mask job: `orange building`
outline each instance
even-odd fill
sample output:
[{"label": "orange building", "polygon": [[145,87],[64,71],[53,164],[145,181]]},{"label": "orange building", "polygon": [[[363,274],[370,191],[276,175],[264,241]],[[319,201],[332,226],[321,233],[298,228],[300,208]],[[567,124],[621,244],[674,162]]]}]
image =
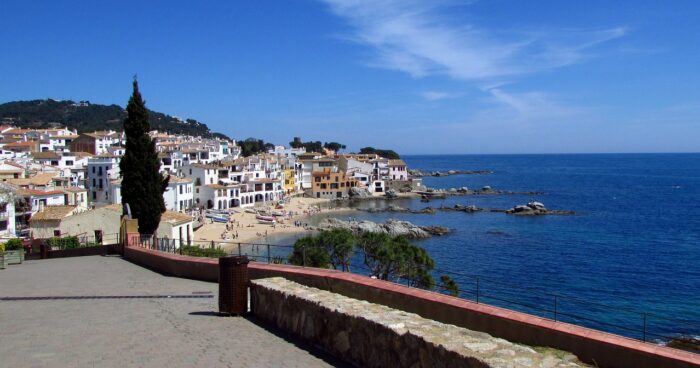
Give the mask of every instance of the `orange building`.
[{"label": "orange building", "polygon": [[316,198],[340,198],[347,197],[349,189],[353,187],[359,186],[359,181],[355,178],[351,176],[347,176],[344,172],[335,172],[330,169],[326,169],[323,171],[318,171],[312,172],[312,196]]}]

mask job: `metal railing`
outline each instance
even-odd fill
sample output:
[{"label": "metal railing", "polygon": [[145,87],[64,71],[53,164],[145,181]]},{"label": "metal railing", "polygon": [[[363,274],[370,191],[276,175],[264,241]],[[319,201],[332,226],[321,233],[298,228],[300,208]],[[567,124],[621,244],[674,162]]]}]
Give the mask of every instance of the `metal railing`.
[{"label": "metal railing", "polygon": [[[439,282],[439,275],[449,275],[459,286],[457,297],[474,302],[512,309],[552,320],[556,322],[565,322],[616,334],[643,341],[669,341],[682,335],[700,335],[700,324],[698,320],[671,318],[657,313],[616,306],[532,287],[525,285],[515,285],[495,278],[434,268],[428,271],[437,281],[433,291],[450,295],[454,290]],[[227,241],[192,241],[189,245],[194,246],[225,249],[230,255],[244,255],[253,261],[277,264],[289,264],[289,258],[295,246],[264,243],[251,243]],[[188,243],[165,239],[153,242],[152,237],[139,245],[155,250],[172,253],[178,253],[182,246]],[[351,257],[349,272],[370,276],[372,271],[362,260],[367,253],[358,248]],[[420,285],[422,281],[405,275],[396,275],[386,281],[408,286]],[[301,266],[306,267],[307,259],[305,247],[301,247]],[[679,331],[677,327],[669,326],[683,326],[684,331]],[[405,274],[412,274],[409,269]]]}]

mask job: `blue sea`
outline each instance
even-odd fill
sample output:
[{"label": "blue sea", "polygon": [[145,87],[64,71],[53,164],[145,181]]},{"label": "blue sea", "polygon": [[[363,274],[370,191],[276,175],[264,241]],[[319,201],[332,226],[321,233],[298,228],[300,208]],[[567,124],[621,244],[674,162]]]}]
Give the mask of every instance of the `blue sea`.
[{"label": "blue sea", "polygon": [[700,335],[700,154],[568,154],[564,155],[452,155],[403,157],[409,167],[427,170],[492,170],[489,175],[461,175],[423,178],[424,184],[433,188],[480,188],[487,185],[499,190],[523,192],[544,192],[540,195],[458,196],[424,203],[419,200],[364,202],[357,207],[396,205],[416,209],[428,206],[474,205],[487,208],[507,208],[534,200],[544,203],[548,209],[571,210],[577,213],[572,216],[550,216],[522,217],[496,213],[438,212],[434,214],[359,213],[352,216],[375,221],[398,218],[417,224],[447,226],[453,230],[449,235],[418,241],[436,261],[435,277],[447,272],[459,282],[463,297],[475,300],[478,287],[479,301],[650,341],[664,341],[679,335]]}]

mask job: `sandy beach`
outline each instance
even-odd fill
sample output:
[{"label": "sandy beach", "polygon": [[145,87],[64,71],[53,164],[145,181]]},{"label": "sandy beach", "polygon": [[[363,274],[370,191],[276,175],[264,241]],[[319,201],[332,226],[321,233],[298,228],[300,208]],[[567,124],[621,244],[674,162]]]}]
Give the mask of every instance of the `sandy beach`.
[{"label": "sandy beach", "polygon": [[[279,217],[276,225],[259,224],[255,214],[246,212],[242,208],[237,208],[237,212],[231,214],[229,224],[213,222],[208,222],[194,232],[194,239],[196,244],[201,245],[205,242],[213,242],[228,251],[238,246],[234,243],[264,243],[266,236],[312,232],[303,226],[295,226],[295,221],[300,221],[303,225],[308,217],[319,214],[353,211],[348,208],[336,208],[332,209],[322,208],[324,204],[328,204],[331,200],[325,199],[294,197],[287,200],[283,211],[294,213],[292,216]],[[272,209],[269,205],[255,209]]]}]

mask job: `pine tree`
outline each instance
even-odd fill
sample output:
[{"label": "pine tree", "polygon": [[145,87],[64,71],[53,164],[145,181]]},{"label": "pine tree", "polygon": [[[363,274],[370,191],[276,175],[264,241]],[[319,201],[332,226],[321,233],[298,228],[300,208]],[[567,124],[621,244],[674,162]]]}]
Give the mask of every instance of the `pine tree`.
[{"label": "pine tree", "polygon": [[124,122],[124,130],[126,137],[126,151],[120,162],[120,170],[122,178],[122,202],[129,204],[132,216],[138,219],[139,230],[140,234],[154,234],[160,222],[161,215],[165,210],[163,194],[168,185],[169,177],[165,177],[159,173],[160,164],[155,147],[155,143],[148,134],[150,130],[148,111],[139,91],[136,79],[133,80],[133,93],[129,100],[127,107],[127,117]]}]

